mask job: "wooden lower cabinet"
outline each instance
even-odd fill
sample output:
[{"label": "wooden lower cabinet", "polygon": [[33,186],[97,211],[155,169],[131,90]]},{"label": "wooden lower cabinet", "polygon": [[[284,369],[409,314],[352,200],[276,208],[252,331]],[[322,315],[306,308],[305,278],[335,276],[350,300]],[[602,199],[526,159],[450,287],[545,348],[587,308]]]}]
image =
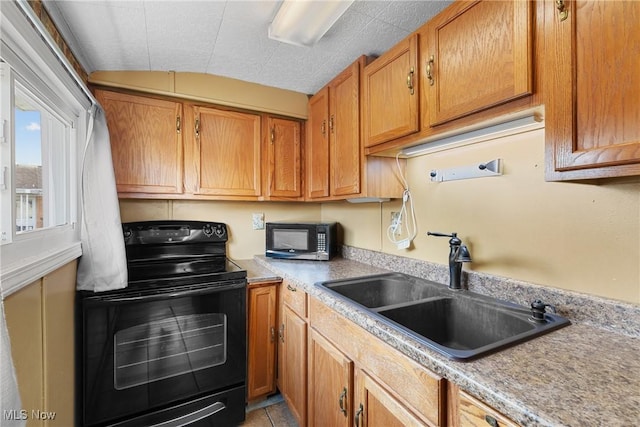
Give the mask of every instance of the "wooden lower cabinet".
[{"label": "wooden lower cabinet", "polygon": [[248,356],[247,371],[247,397],[249,401],[274,393],[276,389],[276,340],[277,318],[277,296],[278,282],[269,282],[267,283],[250,284],[248,288],[248,347],[247,352]]},{"label": "wooden lower cabinet", "polygon": [[443,426],[446,421],[446,381],[418,364],[317,300],[309,297],[309,320],[310,326],[309,355],[309,425],[349,425],[355,423],[357,418],[358,425],[381,426],[399,425]]},{"label": "wooden lower cabinet", "polygon": [[393,393],[387,390],[364,371],[357,368],[353,361],[313,328],[310,331],[309,348],[309,356],[308,425],[320,427],[325,426],[348,427],[353,423],[356,427],[369,426],[391,427],[414,426],[428,426],[396,399]]},{"label": "wooden lower cabinet", "polygon": [[[279,385],[289,407],[301,426],[388,427],[421,426],[484,427],[489,426],[514,427],[519,425],[507,417],[409,358],[319,301],[290,286],[283,285],[281,340],[279,347]],[[291,305],[298,307],[299,313],[295,312]]]},{"label": "wooden lower cabinet", "polygon": [[357,390],[357,395],[356,402],[358,406],[355,413],[354,424],[357,427],[372,426],[396,427],[413,426],[425,426],[427,425],[397,400],[392,393],[383,387],[364,371],[358,370],[356,374]]},{"label": "wooden lower cabinet", "polygon": [[316,331],[311,328],[309,343],[309,377],[308,406],[309,410],[308,425],[321,427],[326,426],[341,426],[348,427],[353,419],[354,362]]},{"label": "wooden lower cabinet", "polygon": [[278,387],[287,404],[290,411],[300,426],[305,426],[307,421],[307,352],[308,326],[306,318],[306,293],[285,281],[281,286],[280,299],[280,316],[278,336]]},{"label": "wooden lower cabinet", "polygon": [[454,427],[484,427],[488,426],[497,427],[515,427],[519,425],[476,398],[468,394],[455,385],[450,383],[448,392],[449,406],[448,410],[449,414],[449,420],[448,425]]}]

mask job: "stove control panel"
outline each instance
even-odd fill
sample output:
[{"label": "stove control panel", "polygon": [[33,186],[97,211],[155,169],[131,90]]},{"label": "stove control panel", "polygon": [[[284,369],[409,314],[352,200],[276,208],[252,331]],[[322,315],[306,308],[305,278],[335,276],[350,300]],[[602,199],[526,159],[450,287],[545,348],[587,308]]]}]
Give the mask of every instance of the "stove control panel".
[{"label": "stove control panel", "polygon": [[226,224],[215,222],[191,221],[184,221],[172,220],[170,221],[150,221],[123,223],[123,235],[126,245],[185,243],[190,243],[207,242],[211,243],[218,242],[223,243],[227,241],[227,229]]}]

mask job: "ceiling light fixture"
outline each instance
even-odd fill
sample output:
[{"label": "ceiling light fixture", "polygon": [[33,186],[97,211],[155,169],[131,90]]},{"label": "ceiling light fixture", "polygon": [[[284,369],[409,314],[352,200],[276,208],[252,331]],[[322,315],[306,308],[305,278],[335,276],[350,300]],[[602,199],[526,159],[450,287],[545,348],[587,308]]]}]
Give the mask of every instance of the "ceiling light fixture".
[{"label": "ceiling light fixture", "polygon": [[332,0],[328,1],[310,0],[284,0],[268,30],[268,37],[278,41],[304,47],[313,46],[335,23],[350,6],[354,0]]},{"label": "ceiling light fixture", "polygon": [[422,143],[415,146],[409,147],[402,149],[401,154],[405,157],[410,157],[450,148],[461,146],[518,133],[539,128],[543,126],[541,116],[534,114],[481,128],[458,134]]}]

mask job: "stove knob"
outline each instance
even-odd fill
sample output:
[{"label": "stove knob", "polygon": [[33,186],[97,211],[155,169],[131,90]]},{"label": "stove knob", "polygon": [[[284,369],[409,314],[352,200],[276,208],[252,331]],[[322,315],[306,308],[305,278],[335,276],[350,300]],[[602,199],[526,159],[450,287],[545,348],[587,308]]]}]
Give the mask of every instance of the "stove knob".
[{"label": "stove knob", "polygon": [[124,230],[124,239],[127,240],[132,236],[132,231],[128,228]]},{"label": "stove knob", "polygon": [[215,233],[217,237],[223,237],[225,233],[225,230],[223,226],[222,225],[218,225],[215,229]]},{"label": "stove knob", "polygon": [[206,237],[211,237],[214,231],[213,228],[211,224],[205,224],[203,227],[203,231]]}]

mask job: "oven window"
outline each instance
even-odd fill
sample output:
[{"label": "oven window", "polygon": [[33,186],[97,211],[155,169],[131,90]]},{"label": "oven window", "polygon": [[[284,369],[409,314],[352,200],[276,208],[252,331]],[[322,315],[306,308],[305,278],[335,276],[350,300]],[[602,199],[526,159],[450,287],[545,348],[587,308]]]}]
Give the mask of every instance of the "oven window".
[{"label": "oven window", "polygon": [[220,313],[179,316],[155,321],[123,329],[114,334],[114,384],[116,389],[120,390],[220,365],[226,363],[227,329],[227,315]]},{"label": "oven window", "polygon": [[293,229],[277,229],[273,231],[273,241],[274,249],[279,250],[285,249],[304,250],[308,250],[308,230],[304,229],[297,230]]}]

